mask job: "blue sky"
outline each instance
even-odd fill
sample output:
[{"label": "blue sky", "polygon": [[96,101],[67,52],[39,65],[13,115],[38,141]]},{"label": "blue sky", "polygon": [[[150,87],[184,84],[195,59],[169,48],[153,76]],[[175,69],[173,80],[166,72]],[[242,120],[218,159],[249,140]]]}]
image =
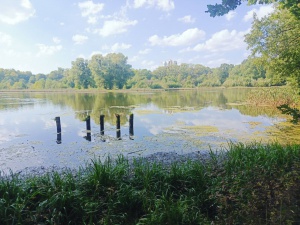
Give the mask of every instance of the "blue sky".
[{"label": "blue sky", "polygon": [[250,29],[254,12],[259,18],[273,11],[272,5],[265,5],[247,6],[245,2],[234,11],[225,16],[212,18],[205,12],[208,4],[216,4],[219,0],[129,0],[125,1],[115,0],[93,0],[89,1],[79,0],[0,0],[0,68],[8,69],[13,68],[19,70],[46,74],[60,67],[70,69],[72,61],[79,57],[90,59],[93,54],[122,53],[128,57],[128,63],[137,69],[148,69],[152,70],[162,65],[164,61],[175,60],[179,63],[185,63],[200,64],[211,67],[216,67],[223,63],[239,64],[250,55],[244,42],[244,36]]}]

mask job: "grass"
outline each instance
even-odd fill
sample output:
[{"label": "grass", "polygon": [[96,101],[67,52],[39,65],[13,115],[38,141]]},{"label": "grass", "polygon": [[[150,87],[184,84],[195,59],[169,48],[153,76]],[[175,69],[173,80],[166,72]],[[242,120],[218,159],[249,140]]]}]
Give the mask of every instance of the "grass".
[{"label": "grass", "polygon": [[273,87],[269,88],[262,88],[256,89],[252,91],[248,94],[247,101],[248,104],[253,105],[260,106],[264,106],[277,107],[285,104],[294,107],[298,105],[299,105],[299,94],[297,90],[290,87]]},{"label": "grass", "polygon": [[136,160],[133,165],[121,156],[116,160],[107,159],[104,163],[94,159],[90,164],[76,172],[66,171],[62,173],[53,172],[40,176],[22,178],[15,174],[11,174],[10,179],[0,179],[0,224],[145,224],[292,224],[300,224],[300,145],[294,145],[283,146],[276,144],[262,145],[258,143],[248,145],[238,144],[230,144],[228,150],[217,154],[211,152],[209,159],[205,163],[191,161],[184,163],[175,163],[166,168],[164,164]]}]

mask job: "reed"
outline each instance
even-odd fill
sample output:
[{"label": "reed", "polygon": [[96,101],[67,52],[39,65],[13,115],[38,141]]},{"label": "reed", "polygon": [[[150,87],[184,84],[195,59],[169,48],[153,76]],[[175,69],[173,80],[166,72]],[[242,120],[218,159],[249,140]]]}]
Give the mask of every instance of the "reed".
[{"label": "reed", "polygon": [[217,153],[211,152],[209,158],[206,162],[192,161],[181,163],[174,163],[169,166],[159,163],[152,163],[137,159],[132,164],[122,156],[115,160],[108,158],[105,162],[95,159],[77,171],[52,172],[42,176],[21,177],[16,174],[12,174],[7,178],[0,178],[0,224],[148,224],[300,224],[300,145],[283,146],[275,143],[267,145],[256,143],[246,145],[230,143],[228,148]]},{"label": "reed", "polygon": [[279,87],[272,87],[270,88],[263,88],[255,89],[251,91],[247,98],[247,103],[252,105],[261,106],[268,106],[277,107],[283,105],[289,105],[293,107],[299,105],[299,91],[290,87],[283,87],[285,88]]}]

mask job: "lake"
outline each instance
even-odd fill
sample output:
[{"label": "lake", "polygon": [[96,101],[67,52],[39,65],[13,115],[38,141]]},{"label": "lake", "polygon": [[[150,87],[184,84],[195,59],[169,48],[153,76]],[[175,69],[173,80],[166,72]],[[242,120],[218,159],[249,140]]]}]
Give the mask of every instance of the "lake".
[{"label": "lake", "polygon": [[[157,152],[176,152],[180,154],[211,150],[221,150],[228,147],[228,142],[251,142],[256,141],[265,143],[276,140],[282,143],[300,143],[298,136],[299,127],[286,122],[287,118],[273,108],[252,106],[245,104],[249,92],[256,89],[206,89],[156,92],[146,91],[127,93],[110,92],[106,93],[80,93],[58,92],[49,93],[27,92],[0,92],[0,171],[10,170],[16,171],[29,167],[51,166],[68,167],[75,168],[96,157],[103,159],[108,156],[115,157],[121,154],[128,156],[142,156]],[[129,130],[129,114],[134,114],[133,126],[134,136],[130,137]],[[115,114],[120,114],[120,130],[121,140],[117,139],[116,118]],[[100,115],[104,115],[104,136],[100,132]],[[61,134],[57,134],[57,125],[54,117],[60,117],[61,125]],[[91,129],[87,131],[86,122],[87,115],[91,118]]]}]

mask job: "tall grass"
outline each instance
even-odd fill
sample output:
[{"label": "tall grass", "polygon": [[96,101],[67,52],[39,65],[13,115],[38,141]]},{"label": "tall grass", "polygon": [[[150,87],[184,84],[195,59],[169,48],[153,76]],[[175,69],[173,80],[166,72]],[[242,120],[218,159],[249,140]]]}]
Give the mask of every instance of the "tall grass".
[{"label": "tall grass", "polygon": [[238,144],[230,144],[229,149],[220,153],[211,153],[207,162],[190,161],[183,163],[175,163],[168,167],[160,163],[153,163],[137,160],[132,164],[126,159],[120,156],[117,160],[108,159],[104,162],[93,160],[90,164],[76,172],[66,171],[62,173],[53,172],[42,176],[30,177],[22,177],[12,174],[9,179],[0,178],[0,224],[147,224],[270,224],[300,224],[300,145],[282,146],[278,144],[263,145],[257,143],[248,145]]},{"label": "tall grass", "polygon": [[255,89],[250,92],[247,98],[247,102],[252,105],[277,107],[283,105],[289,105],[293,107],[295,107],[300,104],[299,103],[299,91],[290,87],[283,87],[285,88],[279,87],[273,87],[269,88],[265,88]]}]

